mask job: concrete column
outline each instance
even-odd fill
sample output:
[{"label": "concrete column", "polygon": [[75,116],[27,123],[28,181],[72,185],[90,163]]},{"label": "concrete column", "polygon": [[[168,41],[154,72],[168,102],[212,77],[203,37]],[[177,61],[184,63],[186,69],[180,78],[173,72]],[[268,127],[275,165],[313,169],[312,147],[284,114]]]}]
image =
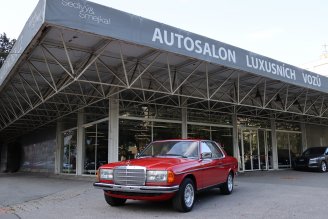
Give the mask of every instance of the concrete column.
[{"label": "concrete column", "polygon": [[62,172],[63,162],[63,145],[64,141],[62,132],[64,129],[63,121],[62,120],[58,120],[57,122],[56,129],[56,140],[55,157],[55,174],[58,174]]},{"label": "concrete column", "polygon": [[188,139],[188,135],[187,132],[188,134],[187,118],[187,108],[183,107],[181,113],[182,111],[182,128],[181,126],[182,130],[182,138],[186,139],[187,137]]},{"label": "concrete column", "polygon": [[178,97],[180,98],[181,108],[182,106],[181,115],[181,122],[182,120],[181,129],[181,138],[185,139],[188,138],[188,128],[187,124],[188,118],[187,99],[186,97]]},{"label": "concrete column", "polygon": [[239,154],[240,154],[239,150],[238,139],[238,131],[237,120],[237,116],[238,115],[234,114],[232,116],[233,134],[232,132],[233,137],[232,135],[233,141],[233,156],[238,159],[239,166],[241,166],[241,162]]},{"label": "concrete column", "polygon": [[2,144],[1,151],[1,155],[0,162],[1,160],[0,167],[0,172],[4,172],[7,171],[8,154],[8,144]]},{"label": "concrete column", "polygon": [[85,118],[84,109],[82,109],[78,111],[77,128],[77,147],[76,170],[76,174],[78,175],[82,175],[83,173],[84,167],[85,149],[85,129],[83,128],[83,124],[84,124],[86,120]]},{"label": "concrete column", "polygon": [[119,146],[119,101],[118,99],[110,98],[109,101],[109,112],[108,131],[108,162],[114,162],[118,161],[119,151],[118,152]]},{"label": "concrete column", "polygon": [[301,127],[302,141],[302,151],[304,151],[307,147],[307,136],[306,129],[306,125],[305,123],[301,123]]},{"label": "concrete column", "polygon": [[276,127],[275,120],[273,119],[270,120],[271,124],[271,133],[272,145],[272,149],[273,165],[273,169],[278,169],[278,159],[277,144],[277,140]]}]

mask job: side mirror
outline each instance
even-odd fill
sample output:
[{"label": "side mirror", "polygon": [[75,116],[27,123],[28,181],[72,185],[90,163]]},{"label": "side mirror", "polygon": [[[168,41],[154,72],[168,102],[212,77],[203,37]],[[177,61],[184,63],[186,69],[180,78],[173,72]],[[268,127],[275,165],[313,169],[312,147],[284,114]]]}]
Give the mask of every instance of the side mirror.
[{"label": "side mirror", "polygon": [[210,152],[204,152],[201,154],[201,158],[204,159],[208,159],[212,158],[212,153]]}]

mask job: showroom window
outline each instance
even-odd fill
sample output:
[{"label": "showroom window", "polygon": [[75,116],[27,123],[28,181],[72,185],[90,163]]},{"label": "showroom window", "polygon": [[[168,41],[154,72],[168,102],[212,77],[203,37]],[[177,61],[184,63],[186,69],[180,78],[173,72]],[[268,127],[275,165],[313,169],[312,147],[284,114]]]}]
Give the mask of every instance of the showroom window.
[{"label": "showroom window", "polygon": [[170,106],[151,104],[137,103],[124,101],[120,101],[120,117],[129,118],[137,117],[138,118],[151,119],[155,119],[172,120],[181,121],[181,108]]},{"label": "showroom window", "polygon": [[75,129],[69,130],[64,132],[63,135],[64,144],[63,145],[63,156],[62,173],[70,173],[75,174],[76,172],[76,165],[77,145],[77,132],[76,127]]},{"label": "showroom window", "polygon": [[292,132],[284,131],[277,131],[277,142],[278,162],[278,167],[281,168],[290,168],[292,167],[292,163],[296,156],[299,156],[302,152],[302,139],[301,133]]},{"label": "showroom window", "polygon": [[97,169],[102,165],[108,163],[108,121],[105,121],[90,125],[84,125],[85,131],[85,151],[84,156],[85,154],[84,161],[84,174],[95,174]]},{"label": "showroom window", "polygon": [[188,124],[188,138],[197,139],[212,140],[220,144],[221,148],[222,146],[227,153],[227,154],[233,156],[233,140],[232,135],[233,129],[229,127],[211,126],[204,125]]},{"label": "showroom window", "polygon": [[166,122],[146,121],[142,120],[120,119],[119,122],[119,160],[124,160],[133,158],[151,142],[151,141],[169,139],[174,139],[181,138],[181,122],[174,123]]}]

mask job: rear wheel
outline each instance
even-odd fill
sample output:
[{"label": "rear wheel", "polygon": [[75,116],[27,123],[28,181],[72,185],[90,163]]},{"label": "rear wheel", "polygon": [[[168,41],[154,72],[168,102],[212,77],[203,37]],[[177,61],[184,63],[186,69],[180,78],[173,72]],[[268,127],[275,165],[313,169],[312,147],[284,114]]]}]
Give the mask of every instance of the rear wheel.
[{"label": "rear wheel", "polygon": [[225,183],[220,187],[222,195],[223,194],[228,195],[232,193],[233,189],[233,174],[234,173],[230,172]]},{"label": "rear wheel", "polygon": [[173,199],[173,207],[177,210],[181,212],[187,212],[191,211],[194,205],[195,197],[195,187],[194,182],[189,178],[185,178],[187,179],[184,179],[180,186],[179,191],[178,191]]},{"label": "rear wheel", "polygon": [[322,161],[320,165],[320,171],[322,172],[326,172],[327,170],[327,165],[325,161]]},{"label": "rear wheel", "polygon": [[117,198],[104,194],[104,197],[107,203],[112,206],[120,206],[125,204],[126,200],[126,199]]}]

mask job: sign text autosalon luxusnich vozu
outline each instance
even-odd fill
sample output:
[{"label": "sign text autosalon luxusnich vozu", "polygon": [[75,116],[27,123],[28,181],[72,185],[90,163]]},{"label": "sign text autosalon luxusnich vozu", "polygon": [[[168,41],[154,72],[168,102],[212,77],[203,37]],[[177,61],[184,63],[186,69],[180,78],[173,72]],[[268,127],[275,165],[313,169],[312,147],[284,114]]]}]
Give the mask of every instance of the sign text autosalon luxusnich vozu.
[{"label": "sign text autosalon luxusnich vozu", "polygon": [[[159,28],[155,28],[153,32],[152,38],[152,42],[180,49],[200,55],[237,65],[238,66],[243,67],[243,69],[252,69],[257,72],[261,72],[265,74],[271,74],[286,80],[297,81],[306,84],[318,87],[321,87],[321,83],[320,76],[297,71],[296,69],[291,66],[282,63],[280,64],[274,61],[273,61],[248,54],[239,54],[232,48],[227,48],[223,45],[220,45],[213,43],[206,42],[199,39],[194,39],[188,35],[184,35],[181,33],[177,33],[163,29]],[[297,77],[303,77],[299,79]],[[245,60],[238,60],[243,59]]]}]

